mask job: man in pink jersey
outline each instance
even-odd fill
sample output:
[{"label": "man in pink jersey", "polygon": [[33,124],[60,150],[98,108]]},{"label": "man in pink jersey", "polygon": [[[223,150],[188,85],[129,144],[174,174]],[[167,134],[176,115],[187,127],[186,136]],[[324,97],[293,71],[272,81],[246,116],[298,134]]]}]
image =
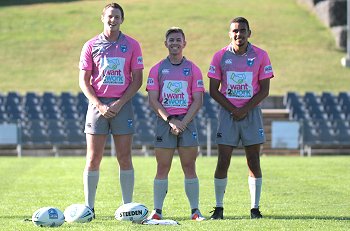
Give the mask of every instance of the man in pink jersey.
[{"label": "man in pink jersey", "polygon": [[185,177],[184,181],[185,189],[191,208],[191,220],[201,221],[205,219],[201,214],[199,210],[199,183],[196,171],[195,164],[197,156],[198,140],[196,125],[193,119],[202,105],[204,88],[201,71],[194,63],[184,57],[182,52],[186,45],[185,35],[181,28],[173,27],[166,32],[166,37],[165,45],[169,51],[168,57],[161,61],[151,68],[147,83],[147,89],[149,97],[149,102],[151,106],[157,114],[157,121],[155,143],[155,153],[157,161],[157,172],[154,181],[154,209],[147,219],[162,219],[162,209],[164,200],[168,190],[168,174],[170,170],[173,156],[177,147],[179,154],[182,167]]},{"label": "man in pink jersey", "polygon": [[99,179],[99,170],[108,134],[112,134],[116,150],[117,159],[119,164],[119,178],[121,187],[123,203],[127,203],[132,202],[134,183],[134,172],[131,155],[132,139],[132,134],[134,133],[133,120],[133,113],[131,100],[141,86],[142,82],[143,60],[140,46],[138,42],[120,31],[120,26],[124,20],[124,12],[121,6],[116,3],[112,3],[105,6],[101,16],[101,20],[104,26],[103,32],[85,43],[81,53],[80,61],[79,86],[89,101],[89,105],[86,117],[85,129],[87,145],[87,160],[83,176],[84,184],[85,204],[89,207],[94,210],[95,199],[96,191]]},{"label": "man in pink jersey", "polygon": [[252,219],[258,218],[262,218],[259,208],[262,180],[262,174],[260,166],[260,145],[265,142],[261,109],[259,104],[269,93],[270,79],[274,76],[269,58],[266,52],[248,42],[251,33],[248,21],[242,17],[237,17],[231,21],[229,33],[231,40],[230,44],[217,52],[212,59],[208,73],[210,80],[210,94],[221,106],[218,117],[219,121],[219,125],[217,133],[218,155],[218,159],[214,179],[216,203],[211,219],[223,219],[223,199],[227,184],[227,174],[233,149],[241,142],[245,150],[249,171],[248,182],[251,198],[251,207],[250,214]]}]

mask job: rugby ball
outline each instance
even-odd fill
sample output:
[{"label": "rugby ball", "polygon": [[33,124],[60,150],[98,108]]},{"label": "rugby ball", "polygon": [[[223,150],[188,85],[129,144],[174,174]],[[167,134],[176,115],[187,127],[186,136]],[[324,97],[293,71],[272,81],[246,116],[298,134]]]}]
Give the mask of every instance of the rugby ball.
[{"label": "rugby ball", "polygon": [[35,211],[32,216],[32,221],[36,226],[45,227],[54,227],[61,226],[64,222],[65,221],[64,214],[58,209],[54,207],[44,207]]},{"label": "rugby ball", "polygon": [[65,209],[64,213],[65,221],[67,221],[69,223],[77,222],[78,223],[83,223],[90,222],[93,218],[94,214],[92,210],[87,206],[86,206],[83,204],[72,204]]},{"label": "rugby ball", "polygon": [[133,222],[141,221],[145,219],[148,213],[148,208],[144,205],[139,203],[131,202],[132,203],[127,203],[120,206],[115,212],[115,219],[116,219],[120,221],[126,220],[124,221],[135,221]]}]

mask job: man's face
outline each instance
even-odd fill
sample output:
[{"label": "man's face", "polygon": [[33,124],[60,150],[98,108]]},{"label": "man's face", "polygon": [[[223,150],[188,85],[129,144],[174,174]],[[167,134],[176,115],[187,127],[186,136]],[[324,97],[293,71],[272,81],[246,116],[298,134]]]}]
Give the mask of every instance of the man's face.
[{"label": "man's face", "polygon": [[101,17],[101,21],[102,21],[104,25],[104,29],[107,30],[114,31],[118,31],[120,27],[120,26],[123,22],[123,20],[120,9],[109,7],[111,8],[106,9],[103,16],[102,14]]},{"label": "man's face", "polygon": [[181,33],[177,32],[173,32],[175,33],[170,33],[167,38],[165,42],[165,45],[168,49],[170,54],[176,55],[177,54],[181,53],[183,49],[186,45],[186,42],[183,37]]},{"label": "man's face", "polygon": [[231,38],[233,46],[234,45],[240,47],[248,43],[248,38],[250,37],[251,33],[251,31],[250,31],[245,23],[232,23],[230,26],[229,37]]}]

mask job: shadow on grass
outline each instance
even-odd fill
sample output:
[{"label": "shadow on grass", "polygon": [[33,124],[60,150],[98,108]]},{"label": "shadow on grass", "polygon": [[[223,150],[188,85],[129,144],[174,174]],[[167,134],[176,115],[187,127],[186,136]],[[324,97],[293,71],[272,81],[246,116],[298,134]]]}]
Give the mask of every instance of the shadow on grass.
[{"label": "shadow on grass", "polygon": [[335,220],[339,221],[344,220],[350,220],[350,217],[346,217],[328,216],[264,216],[264,218],[271,219],[277,219],[294,220]]},{"label": "shadow on grass", "polygon": [[[265,215],[262,220],[266,219],[269,220],[274,220],[272,219],[281,220],[328,220],[345,221],[349,221],[350,219],[350,217],[346,217],[328,216],[277,216],[271,215],[273,216]],[[239,216],[226,216],[225,215],[224,220],[250,220],[250,217],[248,216],[243,216],[245,217]],[[189,217],[179,217],[177,218],[171,217],[163,219],[173,219],[178,221],[182,221],[189,220]],[[210,216],[207,217],[205,216],[208,221],[211,221],[210,219]],[[214,221],[216,220],[211,220]]]},{"label": "shadow on grass", "polygon": [[0,3],[0,7],[5,6],[25,5],[35,4],[46,3],[60,3],[69,2],[80,1],[78,0],[1,0]]}]

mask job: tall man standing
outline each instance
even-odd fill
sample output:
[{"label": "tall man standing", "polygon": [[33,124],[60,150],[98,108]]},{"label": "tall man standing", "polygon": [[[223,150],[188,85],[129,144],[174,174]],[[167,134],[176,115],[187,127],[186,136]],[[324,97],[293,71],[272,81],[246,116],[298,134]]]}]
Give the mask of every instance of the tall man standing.
[{"label": "tall man standing", "polygon": [[249,171],[248,182],[251,198],[251,209],[250,214],[252,219],[257,218],[262,218],[259,208],[260,197],[262,184],[262,174],[260,166],[260,145],[265,142],[265,137],[263,128],[262,113],[259,104],[269,94],[270,80],[274,75],[268,55],[265,51],[248,42],[251,33],[248,21],[242,17],[237,17],[232,20],[230,24],[229,35],[231,43],[217,52],[212,59],[208,73],[210,80],[210,94],[212,98],[218,102],[221,107],[219,113],[219,125],[217,133],[218,155],[218,160],[215,172],[214,180],[216,200],[216,206],[210,219],[223,219],[223,199],[227,184],[227,174],[231,159],[233,149],[239,145],[240,140],[244,147]]},{"label": "tall man standing", "polygon": [[104,27],[103,32],[85,43],[81,53],[80,61],[79,86],[89,101],[89,105],[86,117],[85,129],[87,145],[86,164],[83,176],[84,184],[85,204],[92,209],[94,209],[96,191],[99,178],[99,168],[102,159],[107,136],[110,132],[113,136],[117,158],[119,165],[119,178],[121,187],[123,203],[128,203],[132,201],[134,182],[134,172],[131,155],[132,139],[132,134],[134,133],[133,120],[133,113],[131,99],[142,85],[142,80],[143,62],[141,49],[138,42],[120,31],[120,27],[124,20],[124,12],[121,6],[116,3],[112,3],[105,6],[102,13],[101,18]]}]

